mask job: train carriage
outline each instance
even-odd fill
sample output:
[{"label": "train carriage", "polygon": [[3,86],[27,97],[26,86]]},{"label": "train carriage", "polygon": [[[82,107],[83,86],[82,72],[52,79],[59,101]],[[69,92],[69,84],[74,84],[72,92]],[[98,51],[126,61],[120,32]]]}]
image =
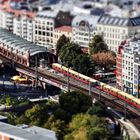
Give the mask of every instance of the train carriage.
[{"label": "train carriage", "polygon": [[136,103],[136,107],[140,109],[140,99],[136,98],[133,98],[132,101],[135,105]]},{"label": "train carriage", "polygon": [[66,68],[66,67],[56,63],[53,63],[52,66],[53,70],[54,68],[55,70],[60,72],[73,78],[80,81],[85,83],[88,84],[89,82],[90,81],[94,83],[95,82],[97,81],[89,77],[75,71],[68,68]]},{"label": "train carriage", "polygon": [[119,94],[119,98],[121,98],[121,99],[126,101],[128,103],[136,107],[140,108],[140,99],[137,98],[129,94],[122,91],[121,91],[117,94]]},{"label": "train carriage", "polygon": [[84,75],[75,71],[65,67],[57,63],[53,63],[52,66],[53,70],[54,68],[55,70],[60,72],[73,78],[84,83],[89,84],[90,81],[91,85],[92,86],[96,87],[95,86],[103,91],[108,93],[113,96],[118,98],[140,109],[140,99],[138,99],[135,97],[118,89],[114,87],[111,86],[99,81]]}]

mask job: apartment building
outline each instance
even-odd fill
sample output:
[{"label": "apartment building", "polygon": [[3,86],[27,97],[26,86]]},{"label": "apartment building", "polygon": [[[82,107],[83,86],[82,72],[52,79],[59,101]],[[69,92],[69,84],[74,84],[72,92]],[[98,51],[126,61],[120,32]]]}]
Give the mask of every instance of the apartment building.
[{"label": "apartment building", "polygon": [[11,12],[4,11],[0,10],[0,27],[1,27],[8,30],[13,31],[13,20],[14,14]]},{"label": "apartment building", "polygon": [[58,27],[54,29],[54,47],[55,47],[59,38],[63,35],[64,35],[68,38],[70,39],[68,40],[72,40],[72,27],[70,26],[60,26],[62,27]]},{"label": "apartment building", "polygon": [[117,87],[128,93],[138,97],[140,97],[140,89],[139,85],[140,81],[140,52],[139,54],[140,48],[140,40],[135,38],[132,39],[123,41],[119,47],[117,57],[116,74],[117,83]]},{"label": "apartment building", "polygon": [[[139,52],[135,52],[134,63],[134,72],[133,87],[133,94],[137,96],[139,99],[140,97],[140,53]],[[139,46],[138,50],[140,51],[140,43],[139,41]]]},{"label": "apartment building", "polygon": [[18,15],[20,16],[15,16],[13,22],[13,33],[16,34],[16,35],[21,37],[31,42],[33,42],[33,21],[32,17],[30,17],[27,15]]},{"label": "apartment building", "polygon": [[97,22],[99,18],[99,16],[85,15],[79,15],[75,16],[75,17],[72,22],[72,32],[73,36],[72,38],[73,42],[77,43],[78,44],[82,47],[86,47],[86,48],[88,47],[90,42],[96,33],[97,31]]},{"label": "apartment building", "polygon": [[133,94],[133,79],[134,63],[134,48],[133,44],[134,46],[133,42],[129,42],[128,46],[125,46],[124,48],[122,60],[122,89],[126,92],[131,93],[129,94]]},{"label": "apartment building", "polygon": [[120,46],[121,41],[131,37],[132,36],[139,32],[140,28],[140,17],[130,18],[113,17],[112,16],[104,15],[100,17],[98,21],[97,28],[98,33],[102,35],[103,36],[105,41],[109,48],[111,50],[117,53],[118,49],[119,44]]},{"label": "apartment building", "polygon": [[124,43],[122,42],[118,49],[118,52],[116,58],[116,84],[117,88],[121,89],[122,85],[122,59],[123,47]]},{"label": "apartment building", "polygon": [[55,28],[63,26],[70,26],[72,21],[73,16],[71,16],[70,12],[56,11],[42,11],[41,13],[40,11],[34,19],[33,30],[34,28],[33,35],[34,35],[33,42],[37,43],[39,45],[47,47],[51,45],[52,47],[47,49],[53,49],[53,47],[54,47],[56,43],[54,38],[55,38]]},{"label": "apartment building", "polygon": [[[33,28],[34,29],[33,32],[34,36],[33,37],[33,42],[41,46],[43,46],[47,47],[48,45],[53,47],[53,40],[54,34],[53,34],[54,32],[55,20],[57,13],[58,12],[48,11],[42,11],[44,12],[39,12],[34,19]],[[47,49],[51,49],[53,48],[49,48]]]}]

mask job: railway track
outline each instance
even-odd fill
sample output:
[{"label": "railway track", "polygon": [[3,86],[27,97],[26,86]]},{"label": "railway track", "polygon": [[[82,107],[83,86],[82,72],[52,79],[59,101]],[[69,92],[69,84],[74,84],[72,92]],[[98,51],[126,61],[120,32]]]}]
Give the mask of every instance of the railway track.
[{"label": "railway track", "polygon": [[[129,109],[127,105],[127,116],[130,121],[136,126],[139,131],[140,129],[140,111],[138,111],[135,109],[132,110],[130,106],[129,105]],[[105,102],[106,106],[112,107],[116,111],[122,114],[124,114],[124,109],[123,102],[121,105],[118,101],[118,103],[113,100],[106,97],[106,98],[103,96],[101,96],[101,101]],[[52,79],[56,81],[58,83],[65,85],[67,84],[67,80],[66,82],[65,80],[61,78],[61,79],[57,77],[50,75],[47,73],[38,72],[38,76],[41,76],[47,79]],[[85,94],[88,94],[88,89],[84,89],[83,87],[78,87],[80,86],[75,85],[72,83],[70,83],[70,87],[74,90],[76,90],[80,91]],[[16,63],[16,67],[20,68],[30,73],[35,73],[35,69],[33,68],[27,67],[20,64]],[[92,98],[100,99],[99,98],[99,94],[95,93],[92,92]],[[0,57],[0,59],[9,60],[6,58],[3,57],[5,56]]]}]

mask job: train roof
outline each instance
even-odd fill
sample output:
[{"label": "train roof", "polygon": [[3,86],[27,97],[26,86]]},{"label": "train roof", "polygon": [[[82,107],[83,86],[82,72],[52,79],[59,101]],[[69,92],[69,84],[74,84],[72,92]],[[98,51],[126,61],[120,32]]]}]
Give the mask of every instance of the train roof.
[{"label": "train roof", "polygon": [[140,99],[136,98],[135,98],[132,100],[140,105]]},{"label": "train roof", "polygon": [[[75,75],[77,75],[85,79],[90,81],[91,82],[96,82],[97,80],[91,78],[82,74],[75,71],[71,69],[69,69],[69,72]],[[57,63],[53,63],[53,65],[54,65],[61,68],[61,66],[64,70],[68,71],[68,68],[64,66],[62,66],[62,65]]]},{"label": "train roof", "polygon": [[110,86],[111,85],[105,85],[104,87],[108,88],[112,90],[125,97],[131,99],[139,104],[140,104],[140,99],[137,98],[129,94],[118,89]]},{"label": "train roof", "polygon": [[[97,80],[93,79],[89,77],[79,73],[73,70],[69,69],[69,72],[73,73],[73,74],[81,76],[86,79],[89,80],[91,81],[89,82],[100,82],[100,85],[106,87],[104,88],[110,89],[115,92],[116,92],[121,95],[127,98],[131,99],[135,102],[139,104],[140,104],[140,99],[137,98],[131,95],[120,90],[116,88],[106,84]],[[52,64],[58,67],[62,67],[65,71],[66,70],[67,72],[68,68],[57,63],[54,63]]]},{"label": "train roof", "polygon": [[95,82],[93,83],[98,82],[100,82],[92,78],[90,78],[90,82]]}]

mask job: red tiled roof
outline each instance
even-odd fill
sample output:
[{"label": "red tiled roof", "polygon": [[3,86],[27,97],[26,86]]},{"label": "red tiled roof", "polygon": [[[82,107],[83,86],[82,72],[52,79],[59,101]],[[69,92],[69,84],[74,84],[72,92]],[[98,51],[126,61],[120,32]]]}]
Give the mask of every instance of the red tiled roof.
[{"label": "red tiled roof", "polygon": [[32,12],[26,12],[21,10],[17,10],[13,9],[10,7],[8,2],[3,3],[5,4],[0,4],[0,9],[4,10],[2,11],[10,12],[15,14],[15,16],[24,15],[26,15],[32,18],[35,17],[36,13]]},{"label": "red tiled roof", "polygon": [[59,30],[65,32],[72,32],[72,27],[70,26],[60,26],[62,27],[55,28],[55,30]]}]

